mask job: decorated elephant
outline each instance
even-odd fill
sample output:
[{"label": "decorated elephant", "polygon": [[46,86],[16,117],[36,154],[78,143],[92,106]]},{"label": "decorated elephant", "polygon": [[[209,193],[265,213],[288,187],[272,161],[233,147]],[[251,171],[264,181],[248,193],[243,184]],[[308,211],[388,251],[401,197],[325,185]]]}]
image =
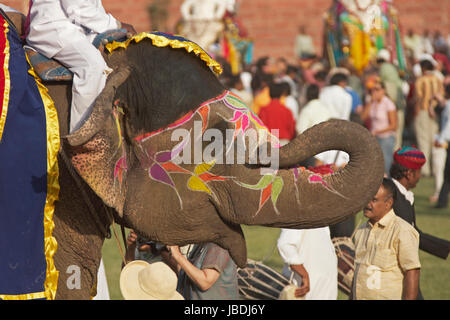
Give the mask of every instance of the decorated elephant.
[{"label": "decorated elephant", "polygon": [[[383,157],[377,142],[364,127],[350,122],[335,120],[320,124],[308,130],[283,147],[278,146],[276,137],[267,132],[260,120],[234,95],[223,87],[214,73],[220,72],[220,66],[195,44],[180,37],[159,33],[142,33],[122,43],[106,45],[105,59],[114,72],[109,76],[105,89],[96,101],[92,113],[80,129],[68,135],[71,83],[44,83],[58,111],[61,146],[58,156],[60,193],[55,205],[53,234],[58,245],[53,261],[59,273],[56,299],[88,299],[95,294],[96,276],[101,257],[102,244],[113,221],[131,228],[144,237],[169,245],[214,242],[228,250],[238,266],[243,267],[247,260],[245,239],[240,224],[290,228],[315,228],[337,223],[360,211],[377,191],[383,176]],[[348,165],[333,174],[321,175],[297,166],[304,160],[326,150],[343,150],[351,156]],[[75,290],[67,287],[70,266],[81,267],[81,286]],[[268,149],[267,159],[253,157]],[[239,143],[244,146],[245,154],[241,157]]]}]

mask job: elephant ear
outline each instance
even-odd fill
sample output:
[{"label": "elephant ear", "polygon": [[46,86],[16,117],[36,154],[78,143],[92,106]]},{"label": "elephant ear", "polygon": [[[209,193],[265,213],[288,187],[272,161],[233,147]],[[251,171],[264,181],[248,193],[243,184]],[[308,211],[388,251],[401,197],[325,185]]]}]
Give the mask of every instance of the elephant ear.
[{"label": "elephant ear", "polygon": [[79,146],[84,144],[88,141],[102,128],[102,124],[104,124],[107,116],[111,114],[112,107],[117,88],[127,80],[131,72],[131,68],[127,66],[128,67],[120,67],[113,72],[108,78],[105,87],[96,100],[91,114],[81,128],[72,134],[70,134],[65,137],[71,146]]}]

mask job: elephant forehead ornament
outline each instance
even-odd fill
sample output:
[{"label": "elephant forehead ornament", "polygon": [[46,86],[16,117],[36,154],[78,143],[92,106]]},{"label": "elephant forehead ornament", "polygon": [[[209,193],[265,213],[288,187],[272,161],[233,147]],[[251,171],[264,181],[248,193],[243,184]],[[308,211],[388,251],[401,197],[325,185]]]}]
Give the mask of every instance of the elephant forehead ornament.
[{"label": "elephant forehead ornament", "polygon": [[145,39],[151,39],[154,46],[161,47],[170,47],[174,49],[185,49],[188,53],[192,52],[198,56],[201,60],[205,62],[207,66],[211,68],[216,74],[221,74],[223,70],[222,69],[221,65],[217,62],[206,52],[197,44],[181,36],[173,34],[161,32],[153,32],[151,33],[143,32],[137,35],[136,35],[124,42],[119,42],[115,41],[106,45],[106,49],[110,53],[119,48],[127,48],[129,44],[133,42],[138,43]]}]

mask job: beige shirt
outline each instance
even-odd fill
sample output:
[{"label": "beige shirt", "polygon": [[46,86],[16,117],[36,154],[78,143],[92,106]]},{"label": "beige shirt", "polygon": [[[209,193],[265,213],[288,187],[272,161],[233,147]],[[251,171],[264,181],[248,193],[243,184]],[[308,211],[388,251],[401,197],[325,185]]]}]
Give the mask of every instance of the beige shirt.
[{"label": "beige shirt", "polygon": [[429,72],[422,76],[417,79],[415,83],[415,97],[420,108],[420,110],[428,110],[431,106],[432,108],[436,107],[437,103],[433,98],[437,95],[444,97],[444,89],[443,82],[437,77],[433,74]]},{"label": "beige shirt", "polygon": [[409,270],[416,269],[421,267],[419,259],[419,234],[412,226],[402,219],[396,216],[393,209],[379,221],[373,225],[368,221],[356,230],[354,241],[355,243],[355,271],[353,285],[353,298],[359,300],[398,300],[402,299],[403,280],[405,272]]}]

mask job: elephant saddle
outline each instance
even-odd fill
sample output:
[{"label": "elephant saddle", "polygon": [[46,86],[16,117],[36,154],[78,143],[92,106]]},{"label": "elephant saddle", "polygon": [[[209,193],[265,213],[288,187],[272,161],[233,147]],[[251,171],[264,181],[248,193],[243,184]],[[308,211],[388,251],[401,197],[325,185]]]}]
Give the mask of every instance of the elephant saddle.
[{"label": "elephant saddle", "polygon": [[[50,59],[39,53],[28,45],[24,47],[30,63],[38,76],[44,81],[72,81],[73,77],[73,73],[70,70],[54,59]],[[103,50],[103,46],[108,43],[115,41],[121,42],[127,40],[127,31],[124,29],[118,29],[105,32],[97,35],[93,42],[93,45],[100,50]]]}]

